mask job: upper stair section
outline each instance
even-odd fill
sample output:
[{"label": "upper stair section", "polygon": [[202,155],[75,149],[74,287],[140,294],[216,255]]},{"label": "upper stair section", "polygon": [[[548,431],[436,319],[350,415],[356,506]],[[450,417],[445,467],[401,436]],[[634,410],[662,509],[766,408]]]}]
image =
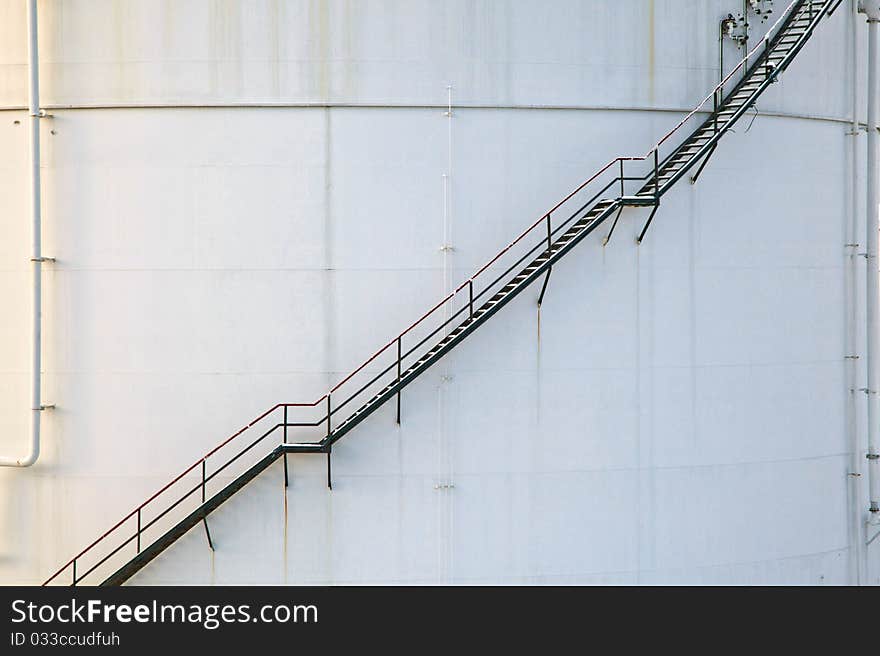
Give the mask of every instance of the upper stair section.
[{"label": "upper stair section", "polygon": [[746,58],[744,63],[749,61],[753,55],[758,57],[729,93],[724,96],[724,82],[712,93],[713,111],[705,122],[659,164],[658,171],[638,193],[638,197],[661,195],[673,185],[703,156],[713,151],[718,141],[718,135],[725,132],[750,108],[769,85],[775,82],[807,41],[816,25],[816,17],[830,15],[840,5],[840,0],[829,2],[799,2],[782,20],[782,24],[774,37],[770,32]]},{"label": "upper stair section", "polygon": [[824,18],[839,6],[840,0],[797,0],[791,3],[765,37],[694,110],[643,155],[614,158],[539,218],[479,270],[317,400],[310,403],[282,403],[270,408],[203,456],[55,572],[45,583],[121,584],[276,460],[283,457],[287,476],[287,453],[327,454],[328,485],[332,483],[329,458],[334,444],[388,401],[396,399],[399,422],[401,391],[536,280],[549,275],[553,265],[614,216],[604,242],[609,240],[625,206],[653,208],[638,241],[642,241],[664,193],[699,164],[692,181],[696,180],[720,140],[788,66]]}]

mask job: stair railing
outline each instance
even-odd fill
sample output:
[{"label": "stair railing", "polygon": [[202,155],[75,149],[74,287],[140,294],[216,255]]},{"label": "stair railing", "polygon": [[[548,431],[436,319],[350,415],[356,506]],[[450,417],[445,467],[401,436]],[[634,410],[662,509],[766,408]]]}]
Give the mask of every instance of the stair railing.
[{"label": "stair railing", "polygon": [[[766,55],[780,26],[791,17],[794,7],[813,0],[793,0],[759,43],[692,110],[643,155],[613,158],[542,215],[471,276],[398,335],[394,337],[318,399],[310,403],[280,403],[267,410],[212,449],[124,517],[50,576],[42,585],[65,581],[61,575],[68,571],[70,584],[76,585],[100,568],[117,568],[141,552],[178,519],[198,509],[226,481],[235,477],[228,469],[235,463],[252,463],[267,454],[255,449],[271,436],[281,437],[273,446],[298,444],[314,446],[317,453],[327,449],[351,427],[352,415],[336,421],[347,408],[353,412],[383,389],[400,385],[405,372],[422,357],[426,345],[433,345],[438,336],[447,334],[451,328],[473,320],[483,303],[500,290],[523,265],[552,247],[554,237],[558,237],[613,187],[619,195],[614,199],[619,203],[632,183],[653,180],[656,197],[665,192],[659,181],[659,171],[674,151],[661,160],[661,149],[711,101],[713,116],[724,104],[721,99],[724,87],[763,48]],[[826,0],[814,3],[818,10],[804,41],[825,12],[832,14],[836,0]],[[234,451],[247,435],[250,439],[238,451]],[[626,173],[636,165],[640,175]],[[291,411],[302,415],[291,421]],[[96,554],[98,545],[108,550]]]}]

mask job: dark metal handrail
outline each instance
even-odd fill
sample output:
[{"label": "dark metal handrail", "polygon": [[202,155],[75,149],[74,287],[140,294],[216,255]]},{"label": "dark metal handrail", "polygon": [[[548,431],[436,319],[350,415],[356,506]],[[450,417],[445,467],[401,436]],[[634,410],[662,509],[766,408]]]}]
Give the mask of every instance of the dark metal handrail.
[{"label": "dark metal handrail", "polygon": [[[415,363],[422,348],[434,338],[467,315],[473,320],[477,302],[504,288],[503,284],[529,258],[543,251],[549,252],[555,236],[560,235],[613,186],[619,185],[618,203],[622,202],[629,182],[648,182],[655,191],[657,201],[668,185],[660,186],[660,171],[675,153],[660,161],[660,149],[711,100],[717,116],[725,86],[763,47],[765,59],[769,52],[772,33],[804,7],[810,8],[810,27],[801,38],[807,39],[823,13],[831,14],[840,0],[793,0],[761,41],[751,50],[700,103],[642,156],[615,157],[540,217],[465,281],[316,400],[310,403],[279,403],[255,418],[204,455],[115,524],[50,576],[43,585],[50,584],[68,569],[72,572],[71,582],[74,586],[134,541],[140,554],[144,534],[180,505],[195,497],[197,505],[206,503],[208,484],[222,472],[280,429],[284,432],[281,444],[289,445],[289,429],[305,429],[323,427],[320,439],[299,445],[330,448],[334,437],[333,419],[341,410],[378,387],[400,386],[408,362]],[[208,459],[214,459],[235,440],[259,424],[264,430],[241,450],[231,455],[208,474]],[[389,352],[395,356],[388,365],[381,365],[366,382],[361,382],[355,391],[333,404],[343,387]],[[115,534],[121,534],[121,542],[95,562],[88,563],[82,572],[83,561],[95,547]],[[155,516],[145,517],[156,501],[185,479],[191,483],[176,500],[157,510]],[[610,171],[616,174],[587,200],[580,199],[562,212],[564,218],[553,225],[553,217]],[[424,335],[415,334],[441,309],[448,315]],[[642,175],[626,175],[625,165],[648,161],[652,163]],[[522,242],[536,232],[540,232],[540,238],[524,252],[514,249],[528,247]],[[302,420],[290,421],[290,410],[308,413]],[[484,282],[485,275],[491,269],[503,269],[493,279]],[[135,524],[133,533],[121,531],[127,524]],[[404,338],[414,336],[414,343],[404,346]],[[796,48],[786,56],[785,63],[800,49]],[[355,416],[351,415],[337,425],[337,429]],[[516,259],[502,264],[502,260],[511,255]],[[820,7],[813,18],[813,4]],[[456,310],[454,302],[461,299],[461,305]]]}]

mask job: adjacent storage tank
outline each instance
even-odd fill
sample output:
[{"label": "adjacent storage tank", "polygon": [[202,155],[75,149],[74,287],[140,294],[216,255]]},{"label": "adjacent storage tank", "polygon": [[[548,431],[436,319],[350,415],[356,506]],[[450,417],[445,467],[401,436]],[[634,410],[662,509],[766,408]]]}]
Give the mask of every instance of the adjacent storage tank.
[{"label": "adjacent storage tank", "polygon": [[[0,581],[36,584],[244,421],[277,402],[312,401],[436,302],[592,172],[616,155],[642,154],[719,82],[719,46],[727,69],[743,54],[732,41],[719,42],[719,20],[742,9],[740,0],[487,1],[210,0],[42,0],[39,4],[43,122],[43,251],[57,262],[44,266],[44,384],[43,456],[30,470],[0,470]],[[132,580],[136,583],[878,583],[878,540],[860,564],[862,499],[853,480],[865,400],[857,388],[863,320],[853,285],[862,202],[852,203],[864,136],[852,136],[854,35],[848,0],[811,41],[750,117],[723,141],[696,186],[682,181],[663,204],[643,244],[634,243],[649,212],[630,207],[607,246],[595,234],[555,268],[539,315],[536,289],[520,297],[403,393],[401,425],[390,406],[370,417],[333,450],[333,491],[326,489],[323,459],[291,455],[291,486],[285,490],[278,462],[209,518],[215,552],[196,528]],[[29,287],[26,2],[0,0],[0,308],[0,451],[12,452],[27,440]],[[753,40],[767,27],[752,15]]]}]

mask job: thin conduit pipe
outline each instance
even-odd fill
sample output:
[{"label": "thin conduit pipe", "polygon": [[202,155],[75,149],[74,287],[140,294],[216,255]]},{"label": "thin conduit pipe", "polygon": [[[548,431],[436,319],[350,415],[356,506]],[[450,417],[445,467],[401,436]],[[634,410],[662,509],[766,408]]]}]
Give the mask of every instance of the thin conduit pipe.
[{"label": "thin conduit pipe", "polygon": [[41,280],[43,259],[41,245],[41,192],[40,169],[40,126],[37,9],[37,0],[28,0],[27,19],[28,41],[30,151],[30,195],[32,226],[32,328],[31,351],[31,434],[30,449],[27,455],[23,457],[0,456],[0,466],[15,467],[29,467],[37,461],[40,451],[41,412],[45,409],[41,400]]},{"label": "thin conduit pipe", "polygon": [[867,259],[866,274],[867,296],[866,300],[867,330],[866,366],[867,372],[868,470],[871,522],[876,523],[880,518],[880,456],[878,452],[878,438],[880,434],[880,272],[878,268],[878,251],[880,247],[880,226],[878,214],[880,210],[880,197],[878,193],[878,145],[877,138],[878,116],[878,37],[880,33],[880,0],[862,0],[860,10],[868,16],[868,82],[866,91],[868,99],[867,132],[867,160],[866,255]]},{"label": "thin conduit pipe", "polygon": [[846,263],[847,334],[848,382],[849,392],[847,426],[851,448],[850,480],[852,500],[851,505],[851,535],[853,554],[851,569],[852,582],[860,586],[864,580],[867,567],[864,528],[864,513],[862,483],[862,439],[858,414],[860,406],[856,401],[855,395],[859,385],[859,360],[856,354],[860,351],[858,322],[859,318],[858,283],[860,266],[858,262],[859,218],[859,149],[861,129],[859,123],[859,63],[860,59],[859,36],[861,29],[858,0],[850,0],[850,51],[852,115],[850,129],[850,152],[852,176],[850,194],[850,210],[847,224],[846,247],[849,251]]},{"label": "thin conduit pipe", "polygon": [[862,445],[855,394],[858,387],[859,368],[856,354],[859,349],[857,276],[859,271],[857,249],[859,236],[859,149],[860,145],[859,102],[859,44],[860,23],[857,0],[851,0],[850,23],[851,53],[851,94],[852,112],[850,133],[851,137],[851,203],[847,234],[847,247],[850,251],[847,264],[847,324],[848,386],[851,391],[849,397],[849,416],[847,422],[851,444],[852,523],[854,563],[851,571],[855,585],[862,585],[866,568],[866,551],[862,525],[864,512],[861,481],[862,469]]}]

